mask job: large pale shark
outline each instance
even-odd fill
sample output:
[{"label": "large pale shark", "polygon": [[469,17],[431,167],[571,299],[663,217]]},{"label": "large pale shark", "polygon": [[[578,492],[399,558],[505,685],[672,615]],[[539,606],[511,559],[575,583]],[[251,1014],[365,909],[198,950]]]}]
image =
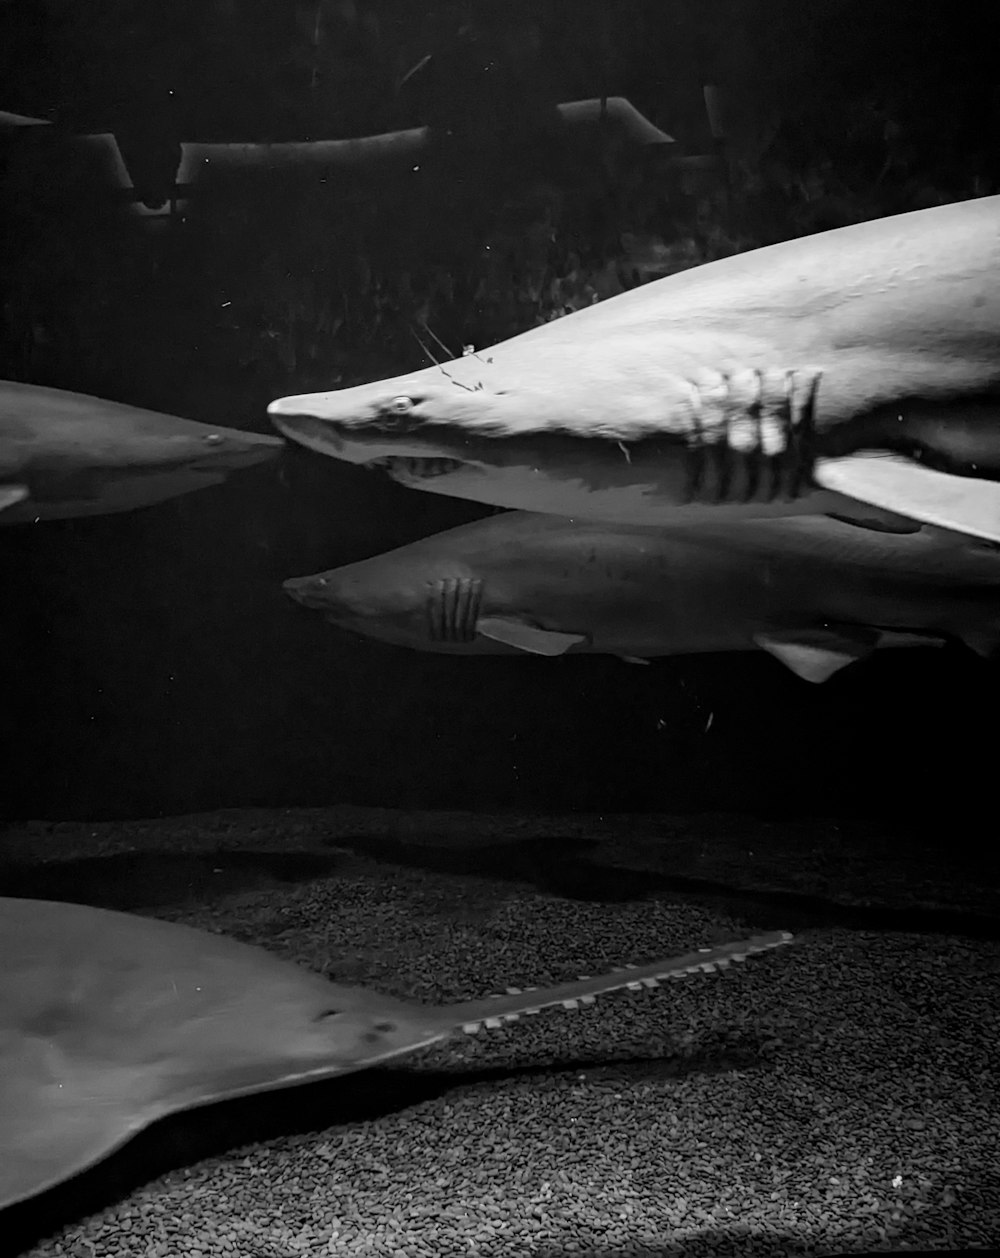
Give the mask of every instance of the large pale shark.
[{"label": "large pale shark", "polygon": [[866,222],[739,254],[652,282],[454,361],[356,387],[277,399],[268,409],[279,431],[315,451],[354,463],[383,465],[403,485],[509,507],[648,525],[697,519],[832,513],[905,525],[911,520],[1000,542],[1000,197],[992,196]]},{"label": "large pale shark", "polygon": [[0,525],[116,513],[152,504],[224,481],[232,472],[276,457],[284,446],[279,437],[206,424],[77,393],[16,382],[0,381],[0,503],[7,502],[0,513]]},{"label": "large pale shark", "polygon": [[284,582],[286,593],[339,626],[378,639],[423,650],[472,655],[523,652],[547,657],[576,652],[610,653],[636,662],[665,655],[764,649],[808,681],[820,682],[879,647],[919,646],[961,639],[985,656],[1000,645],[1000,553],[981,543],[947,540],[927,529],[910,535],[876,532],[823,516],[648,528],[514,511],[471,523],[353,564]]},{"label": "large pale shark", "polygon": [[509,988],[504,995],[438,1007],[392,998],[361,987],[341,985],[259,948],[185,926],[80,905],[4,898],[0,905],[0,1208],[25,1200],[103,1160],[148,1125],[167,1114],[231,1098],[327,1079],[398,1058],[461,1033],[473,1034],[558,1004],[572,1010],[618,988],[657,987],[662,980],[717,970],[791,941],[788,932],[775,932],[544,989]]}]

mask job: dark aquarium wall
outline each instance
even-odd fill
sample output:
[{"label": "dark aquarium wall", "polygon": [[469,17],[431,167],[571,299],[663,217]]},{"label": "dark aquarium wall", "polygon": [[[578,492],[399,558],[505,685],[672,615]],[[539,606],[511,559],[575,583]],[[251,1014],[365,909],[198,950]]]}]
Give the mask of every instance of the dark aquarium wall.
[{"label": "dark aquarium wall", "polygon": [[[410,0],[218,1],[151,6],[112,0],[0,5],[0,109],[53,125],[3,127],[1,376],[265,433],[271,398],[389,376],[482,346],[674,270],[794,236],[1000,190],[1000,107],[993,45],[978,7],[852,0],[688,2],[414,3]],[[994,798],[997,672],[962,648],[881,654],[820,686],[806,685],[765,655],[672,659],[641,668],[608,658],[452,659],[352,638],[300,610],[281,591],[283,579],[350,562],[490,513],[489,507],[403,490],[375,473],[293,450],[222,485],[134,513],[0,528],[0,808],[8,818],[108,818],[241,806],[368,804],[413,808],[874,813],[956,827]],[[428,127],[420,149],[355,146],[320,176],[307,162],[280,168],[201,163],[196,184],[180,166],[181,146],[361,139]],[[570,130],[559,123],[560,102],[622,97],[674,143],[653,143],[612,118]],[[77,136],[114,135],[135,192],[129,200]]]}]

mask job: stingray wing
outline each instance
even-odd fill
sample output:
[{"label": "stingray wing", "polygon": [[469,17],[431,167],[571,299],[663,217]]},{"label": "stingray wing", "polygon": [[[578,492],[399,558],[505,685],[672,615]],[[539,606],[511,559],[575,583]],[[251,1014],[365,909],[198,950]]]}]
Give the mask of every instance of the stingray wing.
[{"label": "stingray wing", "polygon": [[98,1163],[162,1115],[161,1108],[142,1097],[141,1081],[127,1070],[109,1071],[104,1063],[80,1068],[49,1042],[36,1038],[7,1037],[2,1051],[3,1071],[0,1080],[0,1124],[3,1152],[0,1158],[0,1210],[39,1194]]},{"label": "stingray wing", "polygon": [[446,1036],[451,1022],[431,1010],[363,989],[337,984],[262,949],[190,927],[73,904],[0,898],[0,1203],[0,1207],[41,1192],[95,1164],[162,1115],[225,1099],[335,1077],[405,1054]]}]

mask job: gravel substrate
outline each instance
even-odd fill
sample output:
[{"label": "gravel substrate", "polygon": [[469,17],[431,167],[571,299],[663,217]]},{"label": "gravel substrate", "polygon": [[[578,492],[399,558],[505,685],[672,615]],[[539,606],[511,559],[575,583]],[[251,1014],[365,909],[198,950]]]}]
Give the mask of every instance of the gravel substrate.
[{"label": "gravel substrate", "polygon": [[[47,1238],[3,1252],[31,1255],[276,1258],[294,1255],[456,1258],[460,1255],[625,1258],[642,1255],[825,1254],[906,1248],[950,1250],[1000,1243],[1000,970],[995,943],[962,938],[828,928],[802,931],[796,944],[726,971],[649,991],[617,993],[573,1012],[550,1012],[422,1054],[398,1067],[185,1116],[155,1127],[109,1164],[36,1207],[16,1211],[0,1238],[33,1233]],[[442,1003],[646,961],[786,924],[761,910],[737,917],[665,897],[613,904],[558,899],[526,884],[368,862],[354,842],[348,864],[298,882],[271,881],[156,907],[157,916],[227,933],[391,994]],[[0,853],[50,862],[138,849],[183,852],[259,846],[315,850],[286,813],[225,813],[225,827],[189,818],[147,823],[146,837],[115,845],[108,836],[129,826],[75,827],[9,834]],[[926,899],[934,861],[927,853],[893,878]],[[599,834],[631,868],[642,867],[641,841]],[[803,853],[824,845],[830,869],[837,851],[822,835],[801,835]],[[996,891],[978,882],[979,911],[996,907]],[[675,869],[692,869],[679,844]],[[332,813],[323,834],[337,837]]]}]

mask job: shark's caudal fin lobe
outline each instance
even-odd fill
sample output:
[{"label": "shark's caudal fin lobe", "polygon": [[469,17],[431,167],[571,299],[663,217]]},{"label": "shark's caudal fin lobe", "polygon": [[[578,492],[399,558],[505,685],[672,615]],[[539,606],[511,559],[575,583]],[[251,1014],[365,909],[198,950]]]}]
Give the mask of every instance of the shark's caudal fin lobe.
[{"label": "shark's caudal fin lobe", "polygon": [[476,624],[476,630],[482,636],[532,654],[550,657],[563,655],[574,645],[585,643],[587,639],[585,635],[546,630],[533,625],[520,618],[495,616],[480,618]]},{"label": "shark's caudal fin lobe", "polygon": [[954,533],[1000,543],[1000,482],[950,474],[932,469],[898,455],[870,452],[864,452],[846,457],[822,460],[812,475],[820,487]]}]

